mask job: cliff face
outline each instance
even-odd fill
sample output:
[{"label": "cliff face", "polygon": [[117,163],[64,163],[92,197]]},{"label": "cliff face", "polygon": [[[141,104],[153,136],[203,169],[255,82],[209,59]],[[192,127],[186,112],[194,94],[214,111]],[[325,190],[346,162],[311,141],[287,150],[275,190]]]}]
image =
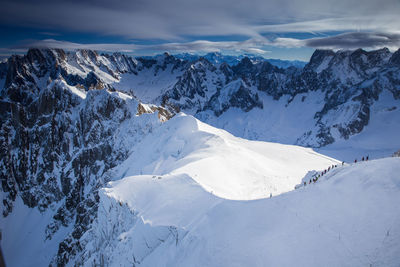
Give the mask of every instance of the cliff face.
[{"label": "cliff face", "polygon": [[[84,59],[96,63],[97,53],[89,51],[80,51],[73,55],[67,55],[61,50],[30,50],[25,57],[12,57],[9,62],[4,87],[1,92],[0,115],[1,126],[0,175],[2,190],[2,216],[6,217],[13,212],[13,203],[19,196],[25,205],[32,208],[37,207],[41,213],[49,209],[55,213],[46,228],[45,238],[50,240],[61,227],[71,227],[71,233],[60,243],[55,263],[63,265],[68,261],[69,255],[80,249],[78,240],[87,229],[97,213],[98,191],[111,178],[104,174],[126,158],[130,148],[136,139],[150,131],[160,123],[156,114],[136,116],[139,102],[128,95],[114,90],[93,72],[74,74],[68,73],[71,62],[66,58],[81,55],[77,61]],[[115,75],[114,71],[107,67],[106,74]],[[83,68],[92,66],[81,62]],[[165,111],[160,117],[169,113]]]}]

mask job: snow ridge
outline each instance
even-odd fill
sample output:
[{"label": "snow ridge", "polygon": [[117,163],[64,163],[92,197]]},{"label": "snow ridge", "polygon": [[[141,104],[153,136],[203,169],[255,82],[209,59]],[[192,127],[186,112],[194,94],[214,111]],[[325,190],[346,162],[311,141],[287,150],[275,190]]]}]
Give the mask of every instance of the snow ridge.
[{"label": "snow ridge", "polygon": [[[400,210],[394,203],[400,201],[400,178],[397,174],[400,170],[400,158],[386,158],[337,168],[315,183],[294,191],[270,198],[264,198],[252,201],[233,201],[217,197],[204,190],[196,181],[185,175],[167,175],[160,178],[147,175],[130,177],[112,183],[102,192],[101,205],[107,207],[112,203],[119,211],[120,216],[134,212],[136,221],[114,219],[114,216],[103,215],[98,218],[109,217],[108,223],[96,222],[93,231],[100,231],[105,227],[110,230],[110,225],[124,223],[125,230],[119,231],[119,241],[108,239],[107,245],[114,249],[108,250],[98,247],[84,265],[89,266],[95,258],[104,257],[108,266],[115,266],[131,264],[133,254],[136,266],[241,266],[245,265],[258,266],[272,265],[277,266],[320,266],[326,264],[333,266],[397,266],[399,260]],[[97,240],[93,236],[87,240]]]}]

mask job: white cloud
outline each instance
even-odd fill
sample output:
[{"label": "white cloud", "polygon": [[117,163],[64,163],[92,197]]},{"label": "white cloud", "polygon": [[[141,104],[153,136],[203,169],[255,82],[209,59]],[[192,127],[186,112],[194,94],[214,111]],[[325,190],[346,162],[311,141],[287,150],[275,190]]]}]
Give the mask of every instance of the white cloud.
[{"label": "white cloud", "polygon": [[162,52],[166,51],[179,53],[182,52],[191,52],[195,53],[204,52],[234,52],[241,53],[264,54],[269,52],[262,48],[267,41],[252,39],[244,41],[234,41],[216,42],[201,40],[191,42],[173,43],[166,43],[154,45],[117,44],[83,44],[71,42],[54,40],[55,39],[48,39],[44,40],[35,40],[27,42],[12,49],[25,50],[31,47],[42,48],[58,48],[66,50],[89,49],[111,52],[136,52],[147,51]]},{"label": "white cloud", "polygon": [[150,51],[154,53],[161,53],[167,51],[173,53],[189,52],[194,53],[205,53],[212,52],[235,53],[239,54],[247,53],[264,55],[268,53],[268,47],[291,48],[295,48],[308,47],[322,49],[355,49],[359,48],[372,49],[377,49],[387,47],[392,50],[397,50],[400,46],[400,33],[350,32],[333,36],[321,37],[305,39],[285,38],[280,37],[270,40],[263,38],[253,38],[243,41],[214,41],[200,40],[189,42],[178,42],[149,45],[123,44],[83,44],[65,41],[50,39],[28,41],[21,45],[10,49],[0,49],[3,54],[10,53],[22,53],[31,47],[44,48],[42,47],[53,48],[58,48],[66,50],[87,49],[109,52],[120,52],[142,54]]}]

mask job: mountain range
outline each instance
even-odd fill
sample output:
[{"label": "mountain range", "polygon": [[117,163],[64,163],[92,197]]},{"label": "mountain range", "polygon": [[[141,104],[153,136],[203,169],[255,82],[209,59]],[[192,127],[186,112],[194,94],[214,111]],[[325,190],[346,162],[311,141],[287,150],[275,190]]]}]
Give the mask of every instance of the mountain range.
[{"label": "mountain range", "polygon": [[[153,57],[131,57],[120,53],[104,54],[89,50],[66,51],[58,49],[30,49],[25,56],[11,56],[7,61],[0,63],[0,137],[1,141],[0,162],[2,229],[7,245],[2,245],[5,255],[15,260],[13,266],[25,266],[27,262],[18,262],[18,256],[26,250],[26,259],[37,260],[38,265],[63,265],[85,264],[78,259],[86,252],[95,253],[95,247],[101,248],[102,256],[83,255],[85,259],[97,260],[110,254],[115,244],[102,245],[89,238],[99,231],[105,231],[99,221],[108,219],[103,209],[108,208],[118,216],[125,216],[134,205],[120,213],[113,207],[129,201],[114,194],[110,205],[102,190],[109,182],[129,176],[145,176],[149,179],[174,181],[177,177],[189,186],[191,179],[202,188],[220,198],[247,200],[283,193],[298,184],[310,168],[321,169],[339,162],[314,152],[311,148],[340,160],[351,161],[357,156],[370,154],[371,158],[392,154],[399,149],[400,109],[400,50],[393,53],[387,49],[346,51],[316,50],[304,68],[297,65],[281,68],[266,60],[249,57],[224,57],[219,54],[210,54],[206,57],[174,56],[167,53]],[[221,158],[232,155],[220,176],[236,177],[229,170],[233,169],[242,174],[226,188],[205,178],[213,176],[205,171],[210,164],[199,165],[200,173],[190,173],[187,166],[203,158],[211,158],[217,154]],[[269,169],[291,160],[289,156],[271,160],[272,155],[283,155],[285,150],[298,151],[295,161],[304,158],[311,153],[310,166],[305,163],[292,172],[283,166],[270,173],[264,169],[263,163],[271,161]],[[153,242],[165,235],[169,238],[184,232],[176,227],[187,224],[176,223],[157,230]],[[262,142],[276,142],[283,146],[271,155],[273,148],[257,149],[266,145]],[[107,237],[120,238],[126,227],[112,221],[112,227],[123,227]],[[243,176],[254,177],[254,186],[244,191],[239,190],[246,182]],[[151,252],[142,246],[139,253],[143,259]],[[243,157],[252,159],[250,155],[260,155],[242,165]],[[206,147],[219,148],[208,153]],[[283,179],[287,179],[282,188],[278,188]],[[165,137],[162,142],[156,141],[166,133]],[[222,184],[229,184],[228,180],[220,180]],[[254,163],[251,172],[246,168]],[[151,238],[153,230],[145,238]],[[220,129],[211,128],[204,122]]]}]

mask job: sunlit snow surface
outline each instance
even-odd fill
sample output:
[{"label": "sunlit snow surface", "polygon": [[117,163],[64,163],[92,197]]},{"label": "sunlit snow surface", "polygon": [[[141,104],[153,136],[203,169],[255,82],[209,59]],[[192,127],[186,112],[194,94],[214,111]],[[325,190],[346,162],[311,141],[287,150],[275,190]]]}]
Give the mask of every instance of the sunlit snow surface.
[{"label": "sunlit snow surface", "polygon": [[101,194],[101,207],[99,211],[99,220],[87,237],[87,249],[84,259],[87,267],[104,255],[104,262],[110,266],[126,266],[134,263],[138,266],[371,266],[397,266],[400,261],[400,207],[395,203],[400,203],[400,158],[388,158],[350,165],[341,166],[330,172],[316,183],[275,197],[249,201],[237,201],[220,198],[207,191],[192,178],[185,174],[158,176],[145,175],[128,177],[110,184],[110,188],[104,189]]},{"label": "sunlit snow surface", "polygon": [[144,174],[154,175],[185,174],[193,179],[208,191],[220,197],[229,199],[246,200],[269,196],[270,192],[274,195],[292,190],[301,180],[309,170],[322,170],[333,164],[337,165],[338,161],[315,152],[311,149],[297,146],[257,141],[250,141],[235,137],[227,132],[205,124],[191,116],[181,114],[176,116],[152,133],[147,136],[132,150],[129,158],[115,169],[114,177],[118,179],[128,176]]},{"label": "sunlit snow surface", "polygon": [[309,149],[293,146],[249,141],[234,137],[226,132],[207,125],[189,116],[179,115],[145,138],[128,159],[115,172],[117,180],[101,191],[98,221],[83,239],[82,244],[86,249],[80,262],[87,266],[98,262],[111,266],[250,266],[370,266],[397,266],[400,261],[400,207],[394,203],[400,203],[400,158],[390,158],[336,167],[318,181],[296,190],[292,190],[307,170],[324,168],[337,162]]}]

